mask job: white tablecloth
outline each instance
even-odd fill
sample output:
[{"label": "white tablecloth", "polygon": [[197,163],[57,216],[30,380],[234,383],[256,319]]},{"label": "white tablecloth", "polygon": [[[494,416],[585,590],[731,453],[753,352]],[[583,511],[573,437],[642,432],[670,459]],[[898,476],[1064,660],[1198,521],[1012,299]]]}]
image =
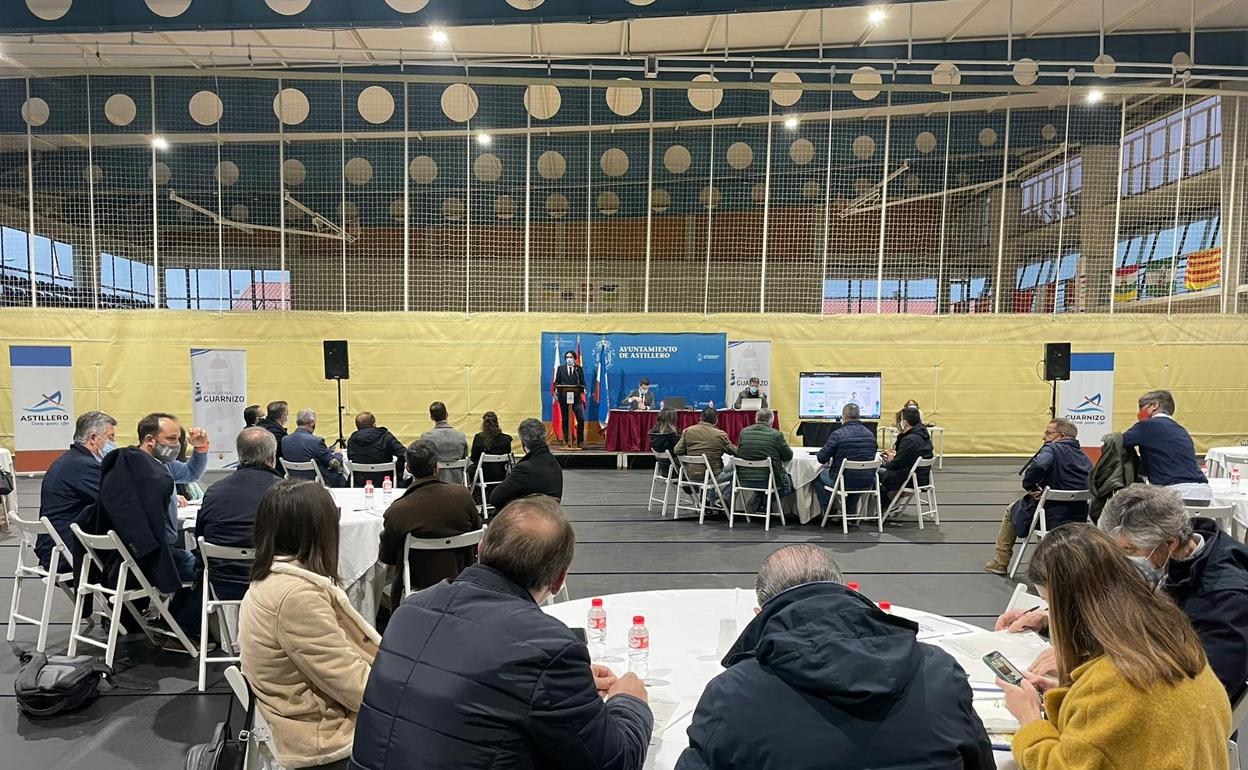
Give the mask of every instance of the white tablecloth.
[{"label": "white tablecloth", "polygon": [[[716,650],[721,619],[735,618],[738,632],[753,619],[756,600],[753,592],[739,589],[691,589],[626,593],[603,597],[608,620],[606,657],[601,662],[621,674],[627,671],[627,632],[633,615],[644,615],[651,637],[649,696],[652,702],[663,701],[677,705],[663,733],[653,740],[645,765],[646,770],[670,770],[688,743],[686,731],[692,720],[692,712],[707,683],[723,670]],[[546,611],[572,627],[585,627],[590,600],[583,599],[545,607]],[[893,612],[915,620],[929,619],[938,621],[942,627],[958,630],[974,629],[957,621],[894,606]],[[996,756],[998,769],[1013,770],[1016,766],[1009,752],[997,751]]]},{"label": "white tablecloth", "polygon": [[1234,526],[1231,535],[1237,539],[1243,540],[1241,533],[1248,532],[1248,479],[1242,480],[1239,490],[1234,488],[1229,478],[1213,478],[1208,481],[1213,494],[1213,505],[1225,505],[1229,504],[1234,506]]}]

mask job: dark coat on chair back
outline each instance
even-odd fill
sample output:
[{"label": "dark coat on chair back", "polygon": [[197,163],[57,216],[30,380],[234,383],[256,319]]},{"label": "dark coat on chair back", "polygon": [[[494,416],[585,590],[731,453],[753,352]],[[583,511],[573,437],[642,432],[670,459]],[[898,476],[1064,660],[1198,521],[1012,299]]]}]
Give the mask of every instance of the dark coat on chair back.
[{"label": "dark coat on chair back", "polygon": [[[266,465],[243,465],[226,477],[212,484],[205,493],[195,524],[195,535],[214,545],[243,548],[252,548],[255,516],[261,499],[270,488],[283,480],[282,476]],[[228,561],[209,564],[209,573],[213,586],[221,598],[241,597],[250,581],[250,565],[244,562]]]},{"label": "dark coat on chair back", "polygon": [[562,498],[563,484],[561,467],[547,445],[542,445],[530,449],[515,465],[505,480],[490,489],[489,504],[499,511],[508,503],[515,499],[533,495],[546,495],[558,500]]},{"label": "dark coat on chair back", "polygon": [[[882,466],[886,469],[882,485],[885,490],[891,492],[898,490],[904,485],[915,462],[920,459],[932,459],[933,449],[929,433],[924,425],[918,425],[900,434],[896,440],[895,449],[896,453],[893,459]],[[917,480],[920,486],[930,484],[930,469],[923,468],[917,471]]]},{"label": "dark coat on chair back", "polygon": [[727,670],[708,683],[695,710],[687,748],[678,761],[676,770],[863,770],[989,770],[996,767],[987,733],[972,706],[972,693],[965,674],[950,655],[934,646],[916,642],[917,624],[879,610],[873,603],[837,583],[811,583],[787,590],[766,603],[722,661]]},{"label": "dark coat on chair back", "polygon": [[[73,550],[76,539],[69,528],[98,498],[101,472],[99,460],[83,445],[74,442],[67,451],[54,461],[45,474],[41,484],[39,515],[49,520],[64,542]],[[49,564],[53,546],[52,539],[46,535],[38,535],[35,548],[40,565],[47,569]],[[67,572],[73,568],[72,564],[61,558],[58,571]]]},{"label": "dark coat on chair back", "polygon": [[1089,507],[1090,516],[1094,522],[1099,520],[1100,513],[1104,506],[1114,494],[1136,482],[1139,473],[1138,469],[1139,459],[1134,452],[1124,447],[1122,433],[1108,433],[1102,440],[1101,453],[1089,476],[1088,488],[1093,498]]},{"label": "dark coat on chair back", "polygon": [[[384,525],[379,544],[379,560],[384,564],[397,566],[392,587],[392,601],[396,606],[403,598],[402,558],[407,534],[420,538],[443,538],[461,534],[482,528],[482,517],[466,487],[431,478],[417,480],[384,512]],[[461,571],[476,562],[476,546],[449,551],[415,551],[411,557],[411,584],[414,592],[459,575]]]},{"label": "dark coat on chair back", "polygon": [[380,488],[386,475],[391,476],[392,483],[398,487],[403,476],[405,448],[399,440],[385,427],[371,427],[356,430],[347,440],[347,457],[352,463],[380,464],[397,462],[397,473],[373,472],[356,471],[352,473],[352,486],[362,488],[370,479],[376,488]]},{"label": "dark coat on chair back", "polygon": [[[110,530],[115,531],[151,584],[161,592],[172,593],[181,588],[181,580],[166,536],[169,505],[174,483],[168,471],[159,461],[136,447],[127,447],[116,450],[105,456],[101,466],[101,482],[99,500],[80,524],[86,534],[105,534]],[[105,566],[107,583],[115,585],[115,577],[120,566],[120,559],[108,551]],[[77,556],[83,553],[78,545]]]},{"label": "dark coat on chair back", "polygon": [[350,770],[404,770],[408,768],[474,768],[496,770],[640,770],[645,759],[654,720],[648,705],[630,695],[617,695],[604,703],[594,686],[587,649],[563,622],[544,613],[526,590],[489,566],[472,565],[453,581],[441,583],[408,597],[392,616],[370,674],[356,725]]}]

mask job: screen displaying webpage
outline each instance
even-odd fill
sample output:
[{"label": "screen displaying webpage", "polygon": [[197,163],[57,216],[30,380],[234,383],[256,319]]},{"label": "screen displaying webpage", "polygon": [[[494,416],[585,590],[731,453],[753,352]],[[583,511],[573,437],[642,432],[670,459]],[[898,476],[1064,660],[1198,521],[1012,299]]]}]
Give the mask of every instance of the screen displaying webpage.
[{"label": "screen displaying webpage", "polygon": [[801,419],[840,419],[843,408],[850,403],[858,405],[862,419],[877,420],[881,415],[881,372],[801,372],[799,379],[799,411]]}]

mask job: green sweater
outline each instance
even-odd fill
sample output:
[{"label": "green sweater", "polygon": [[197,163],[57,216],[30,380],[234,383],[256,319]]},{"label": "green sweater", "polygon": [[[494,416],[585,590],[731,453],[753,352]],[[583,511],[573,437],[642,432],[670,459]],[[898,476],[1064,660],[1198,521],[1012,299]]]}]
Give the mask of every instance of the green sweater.
[{"label": "green sweater", "polygon": [[[781,484],[780,479],[784,469],[784,463],[792,459],[793,453],[781,432],[767,425],[756,423],[742,430],[739,436],[737,458],[754,461],[766,459],[771,459],[777,486]],[[767,482],[765,471],[761,469],[751,469],[741,468],[737,473],[742,485],[763,488]]]}]

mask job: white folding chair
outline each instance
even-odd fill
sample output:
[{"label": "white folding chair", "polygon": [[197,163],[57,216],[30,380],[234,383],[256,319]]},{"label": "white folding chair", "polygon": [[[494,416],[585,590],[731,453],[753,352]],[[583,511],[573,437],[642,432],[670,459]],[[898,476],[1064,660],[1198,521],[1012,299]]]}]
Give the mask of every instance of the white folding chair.
[{"label": "white folding chair", "polygon": [[[1248,689],[1245,689],[1232,705],[1232,734],[1241,733],[1248,727]],[[1230,770],[1241,770],[1241,766],[1237,742],[1232,739],[1229,743],[1230,759]]]},{"label": "white folding chair", "polygon": [[490,511],[494,510],[494,507],[488,504],[488,495],[489,487],[501,484],[502,480],[488,482],[485,478],[484,468],[488,465],[503,465],[508,472],[515,463],[513,454],[482,454],[480,457],[473,476],[471,487],[476,489],[480,496],[481,511],[483,519],[488,519]]},{"label": "white folding chair", "polygon": [[[226,616],[226,608],[239,608],[242,600],[222,600],[217,597],[215,589],[211,584],[209,560],[251,562],[254,558],[254,548],[224,547],[210,543],[199,537],[197,545],[203,560],[201,624],[198,675],[198,687],[201,692],[205,690],[207,663],[236,663],[240,661],[236,651],[237,643],[231,624]],[[215,615],[221,649],[226,655],[209,657],[209,615]]]},{"label": "white folding chair", "polygon": [[[894,497],[885,513],[883,518],[899,517],[913,500],[916,506],[916,512],[920,529],[924,529],[925,516],[931,516],[938,527],[940,523],[938,506],[934,484],[934,475],[931,470],[935,462],[935,458],[919,458],[914,464],[901,488]],[[917,474],[920,469],[928,469],[929,482],[924,485],[919,484]]]},{"label": "white folding chair", "polygon": [[[8,620],[7,641],[13,642],[16,634],[16,626],[21,623],[39,626],[36,651],[41,653],[45,650],[54,594],[60,589],[72,602],[74,598],[72,587],[72,571],[58,572],[62,561],[72,567],[73,560],[72,555],[48,519],[43,518],[33,521],[22,519],[14,513],[9,516],[9,523],[19,534],[19,539],[10,611]],[[23,583],[32,580],[44,584],[40,616],[36,618],[20,614],[20,610]],[[50,535],[53,545],[47,570],[40,566],[35,546],[38,535]]]},{"label": "white folding chair", "polygon": [[[706,455],[699,456],[680,456],[677,494],[673,511],[673,520],[677,519],[681,510],[695,511],[699,518],[699,523],[703,525],[708,501],[716,504],[727,514],[728,507]],[[681,506],[682,493],[689,498],[691,504]]]},{"label": "white folding chair", "polygon": [[[661,502],[661,517],[665,517],[668,505],[668,498],[672,487],[676,482],[679,474],[674,457],[668,452],[652,451],[655,461],[648,501],[647,511],[652,512],[653,503]],[[657,484],[662,484],[664,495],[660,498],[656,497],[655,488]],[[660,472],[660,468],[664,462],[668,465],[665,472]]]},{"label": "white folding chair", "polygon": [[14,488],[11,494],[4,496],[0,496],[0,526],[4,526],[9,519],[18,515],[18,491],[19,481],[14,469],[11,455],[6,449],[0,448],[0,469],[9,473],[12,477]]},{"label": "white folding chair", "polygon": [[565,577],[564,583],[561,587],[559,592],[547,597],[541,606],[549,606],[569,601],[570,597],[568,586],[568,581]]},{"label": "white folding chair", "polygon": [[1028,591],[1026,584],[1018,582],[1005,609],[1005,612],[1022,608],[1028,610],[1038,607],[1047,610],[1048,606],[1047,602],[1039,596]]},{"label": "white folding chair", "polygon": [[[832,487],[823,487],[832,493],[822,519],[821,527],[825,526],[834,506],[839,503],[843,527],[843,534],[847,534],[849,520],[877,520],[877,531],[883,532],[883,506],[878,471],[882,462],[878,459],[867,461],[859,461],[843,460]],[[846,488],[845,475],[846,471],[870,471],[873,479],[873,487],[863,490],[850,490]],[[848,501],[850,495],[857,495],[866,499],[858,501],[858,514],[851,517],[847,515]],[[874,499],[875,515],[865,514],[861,506],[869,502]]]},{"label": "white folding chair", "polygon": [[274,758],[275,754],[272,745],[272,735],[268,725],[259,708],[253,705],[255,697],[250,685],[238,667],[231,664],[224,672],[226,680],[238,701],[244,707],[244,714],[249,707],[253,710],[253,723],[250,731],[244,736],[245,744],[244,770],[283,770]]},{"label": "white folding chair", "polygon": [[[785,525],[782,501],[775,480],[771,459],[753,460],[734,458],[729,510],[729,528],[733,527],[734,517],[763,517],[765,522],[765,531],[769,530],[773,498],[780,518],[781,526]],[[767,470],[767,482],[765,487],[749,487],[741,485],[738,474],[741,468]],[[757,513],[750,512],[744,508],[737,510],[738,495],[752,501],[755,494],[764,494],[764,510]]]},{"label": "white folding chair", "polygon": [[1238,541],[1238,524],[1234,517],[1235,507],[1231,504],[1215,504],[1197,505],[1185,500],[1185,509],[1189,517],[1194,517],[1198,516],[1213,519],[1218,522],[1219,528]]},{"label": "white folding chair", "polygon": [[442,481],[450,483],[461,484],[466,488],[470,488],[471,482],[467,474],[467,470],[469,462],[468,457],[463,459],[452,461],[438,461],[439,477]]},{"label": "white folding chair", "polygon": [[453,550],[477,545],[481,542],[485,530],[483,528],[455,536],[440,538],[417,538],[408,533],[405,539],[403,567],[403,574],[404,598],[413,592],[411,586],[411,556],[413,551],[430,551]]},{"label": "white folding chair", "polygon": [[389,475],[393,484],[397,485],[399,478],[397,471],[397,461],[392,461],[388,463],[371,464],[352,462],[350,464],[349,485],[354,485],[354,475],[362,473],[369,474],[382,474]]},{"label": "white folding chair", "polygon": [[[191,656],[198,657],[199,649],[187,636],[168,609],[169,599],[152,586],[116,533],[111,530],[106,535],[87,535],[75,522],[70,528],[91,558],[82,560],[79,576],[70,640],[67,654],[71,657],[76,656],[79,642],[105,649],[105,664],[111,667],[114,659],[123,606],[129,610],[144,633],[153,644],[157,643],[157,635],[176,639]],[[110,625],[106,644],[81,634],[82,610],[89,595],[93,599],[98,598],[106,605],[111,605]],[[90,581],[91,564],[103,565],[104,561],[99,552],[115,551],[121,559],[115,587]],[[168,631],[150,626],[143,613],[133,604],[136,599],[146,599],[168,626]],[[127,589],[127,579],[132,576],[139,585],[138,589]]]},{"label": "white folding chair", "polygon": [[1014,577],[1022,561],[1024,553],[1032,541],[1038,542],[1046,536],[1048,531],[1045,509],[1047,504],[1051,502],[1091,502],[1092,494],[1086,490],[1056,490],[1045,487],[1038,502],[1035,514],[1032,520],[1031,527],[1013,556],[1008,574],[1010,578]]},{"label": "white folding chair", "polygon": [[316,481],[323,486],[327,486],[326,482],[318,465],[314,460],[303,462],[299,462],[283,459],[282,461],[286,478],[291,478],[291,471],[309,472],[314,473]]}]

